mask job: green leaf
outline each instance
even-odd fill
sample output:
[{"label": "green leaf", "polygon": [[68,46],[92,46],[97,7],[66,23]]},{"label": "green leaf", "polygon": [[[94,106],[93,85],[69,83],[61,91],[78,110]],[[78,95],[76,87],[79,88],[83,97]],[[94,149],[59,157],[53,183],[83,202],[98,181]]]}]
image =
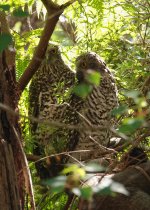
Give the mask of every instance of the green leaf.
[{"label": "green leaf", "polygon": [[78,177],[83,178],[85,175],[85,170],[77,165],[73,164],[63,170],[62,173],[64,174],[68,174],[69,173],[73,174]]},{"label": "green leaf", "polygon": [[28,0],[28,5],[31,6],[34,4],[34,0]]},{"label": "green leaf", "polygon": [[111,191],[118,193],[124,194],[125,195],[129,195],[129,193],[126,189],[123,184],[113,181],[110,187],[111,189]]},{"label": "green leaf", "polygon": [[84,84],[80,84],[74,87],[73,92],[78,96],[82,98],[86,98],[89,94],[90,92],[91,94],[92,89],[91,85],[86,84],[82,83]]},{"label": "green leaf", "polygon": [[47,185],[51,187],[51,191],[54,192],[58,192],[56,193],[61,192],[64,190],[66,183],[67,177],[65,176],[60,176],[50,179],[44,180],[42,183],[45,185]]},{"label": "green leaf", "polygon": [[87,186],[86,187],[80,188],[74,188],[73,187],[72,192],[79,197],[83,197],[81,198],[88,200],[92,198],[93,193],[93,189],[91,187]]},{"label": "green leaf", "polygon": [[63,169],[62,173],[65,174],[71,173],[76,171],[79,167],[77,165],[73,164],[67,167],[68,168]]},{"label": "green leaf", "polygon": [[113,193],[110,186],[106,187],[105,187],[99,190],[97,193],[103,195],[109,195],[113,196],[114,195],[114,191]]},{"label": "green leaf", "polygon": [[131,90],[133,91],[128,91],[124,93],[124,95],[130,98],[131,98],[135,99],[139,97],[140,94],[139,91],[135,90]]},{"label": "green leaf", "polygon": [[101,76],[99,72],[95,71],[89,71],[86,77],[86,80],[92,84],[95,85],[99,86],[98,85],[100,84]]},{"label": "green leaf", "polygon": [[141,126],[144,122],[145,121],[141,118],[126,118],[123,123],[119,128],[119,132],[126,133],[124,134],[129,134],[134,133],[140,126],[141,128]]},{"label": "green leaf", "polygon": [[126,105],[120,105],[120,106],[112,110],[111,114],[115,116],[118,115],[120,115],[126,113],[128,109]]},{"label": "green leaf", "polygon": [[88,164],[84,167],[85,171],[90,172],[100,172],[104,170],[104,167],[103,167],[98,164],[94,163],[90,163]]},{"label": "green leaf", "polygon": [[0,52],[1,52],[8,47],[9,43],[10,45],[12,41],[12,36],[10,34],[6,34],[4,33],[0,35]]},{"label": "green leaf", "polygon": [[141,106],[142,108],[147,106],[147,103],[144,97],[139,97],[134,100],[137,105],[140,109]]},{"label": "green leaf", "polygon": [[79,197],[81,196],[81,190],[78,188],[74,188],[73,187],[72,192]]},{"label": "green leaf", "polygon": [[103,195],[114,195],[114,193],[120,193],[126,195],[130,194],[128,192],[123,185],[117,182],[116,182],[110,178],[105,177],[100,183],[101,184],[99,184],[94,187],[93,188],[93,192]]},{"label": "green leaf", "polygon": [[4,11],[9,11],[10,9],[10,5],[8,4],[4,4],[6,5],[0,5],[0,8]]},{"label": "green leaf", "polygon": [[86,187],[81,188],[80,192],[81,190],[81,196],[83,199],[90,200],[92,198],[93,192],[92,188],[88,186]]},{"label": "green leaf", "polygon": [[13,15],[17,17],[26,17],[30,14],[27,12],[22,10],[22,8],[17,8],[19,9],[16,9],[13,11]]}]

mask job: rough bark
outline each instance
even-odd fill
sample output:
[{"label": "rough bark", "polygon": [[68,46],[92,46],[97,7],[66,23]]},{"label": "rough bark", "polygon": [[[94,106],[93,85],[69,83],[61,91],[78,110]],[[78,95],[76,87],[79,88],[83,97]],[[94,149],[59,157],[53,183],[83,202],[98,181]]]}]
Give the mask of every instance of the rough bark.
[{"label": "rough bark", "polygon": [[[0,171],[0,189],[1,187],[0,193],[4,195],[1,196],[0,203],[0,209],[20,209],[21,207],[21,203],[23,204],[23,189],[19,188],[18,183],[21,183],[19,184],[23,186],[24,184],[24,180],[22,180],[21,176],[18,176],[18,182],[17,181],[16,170],[18,173],[21,169],[21,162],[18,155],[16,156],[17,152],[16,141],[12,127],[14,127],[18,130],[17,120],[8,113],[2,110],[0,110],[0,156],[1,162]],[[16,108],[15,103],[16,102],[14,92],[15,88],[13,82],[11,81],[12,77],[11,71],[9,71],[8,67],[6,64],[6,56],[4,52],[0,55],[0,76],[1,74],[0,81],[0,103],[6,104],[10,106],[13,110]],[[20,204],[21,199],[22,201]]]},{"label": "rough bark", "polygon": [[6,209],[4,210],[10,209],[15,210],[19,210],[21,206],[20,205],[18,186],[16,177],[15,164],[14,162],[12,149],[9,143],[4,140],[5,139],[0,138],[0,179],[0,209]]},{"label": "rough bark", "polygon": [[[0,168],[0,193],[1,197],[0,202],[0,209],[9,209],[13,210],[24,209],[25,191],[25,187],[27,193],[31,195],[32,191],[31,183],[30,174],[28,170],[28,165],[22,148],[21,137],[21,131],[20,126],[18,122],[19,120],[17,116],[11,114],[8,110],[0,109],[0,157],[1,161]],[[18,93],[16,84],[15,69],[15,51],[12,43],[11,49],[5,49],[0,55],[0,103],[11,108],[14,112],[18,112]],[[10,34],[5,14],[4,12],[0,12],[0,16],[1,28],[0,32]],[[34,200],[32,196],[31,197],[31,208],[34,209]]]}]

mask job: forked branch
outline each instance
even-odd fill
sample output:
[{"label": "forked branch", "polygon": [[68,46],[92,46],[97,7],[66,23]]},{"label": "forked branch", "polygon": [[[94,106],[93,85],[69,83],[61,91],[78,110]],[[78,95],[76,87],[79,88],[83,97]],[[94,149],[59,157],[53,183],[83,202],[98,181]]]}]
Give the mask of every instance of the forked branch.
[{"label": "forked branch", "polygon": [[25,88],[29,82],[32,77],[39,67],[45,54],[48,43],[54,31],[56,25],[58,21],[60,16],[63,12],[65,8],[69,6],[77,0],[72,0],[60,6],[57,4],[56,4],[50,0],[41,0],[46,8],[47,10],[47,16],[48,16],[46,21],[45,26],[42,33],[39,43],[35,51],[32,59],[25,71],[21,77],[18,82],[18,88],[20,92],[21,93]]}]

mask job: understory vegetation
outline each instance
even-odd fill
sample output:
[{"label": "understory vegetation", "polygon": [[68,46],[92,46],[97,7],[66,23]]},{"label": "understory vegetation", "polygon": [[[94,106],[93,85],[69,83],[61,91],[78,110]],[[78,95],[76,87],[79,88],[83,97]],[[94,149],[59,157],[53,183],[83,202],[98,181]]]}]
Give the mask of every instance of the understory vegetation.
[{"label": "understory vegetation", "polygon": [[[77,56],[84,52],[91,51],[95,52],[103,58],[111,71],[114,75],[118,89],[119,107],[111,113],[117,118],[116,129],[112,131],[119,140],[118,149],[112,148],[111,153],[109,157],[115,155],[115,164],[114,168],[121,167],[120,165],[131,148],[140,146],[149,157],[150,123],[150,60],[150,4],[149,0],[78,0],[70,1],[70,5],[65,8],[63,13],[60,17],[49,42],[59,45],[65,62],[75,73],[75,60]],[[35,159],[31,161],[32,152],[34,143],[30,133],[30,126],[28,112],[28,96],[30,81],[22,93],[19,103],[20,116],[20,122],[22,129],[24,150],[27,155],[28,162],[31,173],[36,206],[38,210],[42,209],[46,210],[63,209],[67,200],[67,194],[64,189],[66,188],[72,191],[77,196],[72,203],[71,209],[77,209],[78,196],[90,201],[94,193],[110,194],[114,195],[114,189],[118,189],[117,183],[110,183],[99,189],[95,187],[80,187],[80,180],[86,180],[86,171],[96,172],[101,170],[100,166],[96,165],[87,165],[83,167],[76,165],[72,165],[66,168],[61,175],[52,180],[46,180],[41,187],[40,179],[39,179],[34,165]],[[0,53],[12,42],[16,50],[16,77],[18,82],[28,66],[33,56],[33,54],[39,42],[47,17],[47,11],[44,5],[45,0],[1,0],[0,6],[0,10],[6,14],[11,32],[11,35],[3,34],[0,35]],[[63,0],[55,0],[53,4],[64,5],[67,1]],[[26,209],[30,209],[30,203],[26,195]],[[126,189],[121,185],[119,185],[120,192],[126,193]],[[65,175],[72,173],[71,177]]]}]

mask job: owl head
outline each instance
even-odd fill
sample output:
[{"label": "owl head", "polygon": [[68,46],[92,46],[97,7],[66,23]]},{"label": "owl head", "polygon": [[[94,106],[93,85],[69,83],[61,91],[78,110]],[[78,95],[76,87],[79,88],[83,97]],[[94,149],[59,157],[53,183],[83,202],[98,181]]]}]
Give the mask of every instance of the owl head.
[{"label": "owl head", "polygon": [[98,72],[102,75],[103,75],[105,71],[106,73],[106,65],[105,63],[96,53],[92,52],[89,52],[85,53],[77,57],[76,62],[76,76],[79,82],[86,82],[86,80],[87,74],[93,71]]},{"label": "owl head", "polygon": [[52,63],[51,64],[56,62],[61,59],[61,53],[58,45],[50,44],[49,44],[47,48],[46,55],[46,60],[48,63]]}]

